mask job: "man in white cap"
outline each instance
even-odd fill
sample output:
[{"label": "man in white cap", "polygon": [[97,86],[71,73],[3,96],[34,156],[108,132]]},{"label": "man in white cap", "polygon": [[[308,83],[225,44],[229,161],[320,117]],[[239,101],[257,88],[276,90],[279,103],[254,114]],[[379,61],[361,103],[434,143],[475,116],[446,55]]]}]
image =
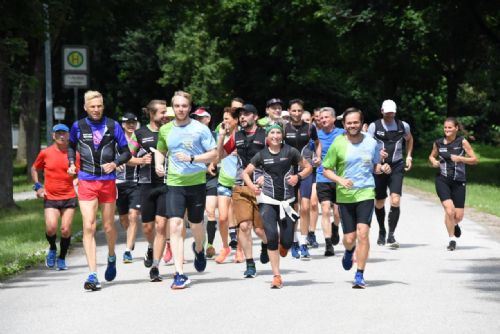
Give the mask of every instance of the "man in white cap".
[{"label": "man in white cap", "polygon": [[[408,123],[395,118],[397,108],[396,103],[392,100],[385,100],[381,108],[382,118],[370,124],[368,128],[368,133],[374,137],[379,143],[383,150],[381,154],[382,161],[390,165],[392,172],[388,174],[375,175],[375,190],[376,194],[375,207],[375,212],[379,226],[379,236],[377,242],[378,245],[385,245],[387,240],[387,245],[392,248],[398,248],[399,245],[395,239],[394,234],[400,215],[400,199],[402,192],[402,187],[404,171],[410,171],[412,164],[413,138]],[[387,197],[387,187],[390,191],[390,200],[391,208],[388,215],[389,234],[386,241],[385,216],[385,200]],[[406,152],[406,158],[403,157],[403,146],[405,146]]]}]

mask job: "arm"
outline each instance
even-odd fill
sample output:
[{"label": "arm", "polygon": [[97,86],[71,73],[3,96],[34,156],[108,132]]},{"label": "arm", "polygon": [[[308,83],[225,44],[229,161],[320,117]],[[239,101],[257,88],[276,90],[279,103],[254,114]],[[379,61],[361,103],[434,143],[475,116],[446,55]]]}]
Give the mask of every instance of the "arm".
[{"label": "arm", "polygon": [[127,165],[132,166],[136,166],[140,165],[151,164],[152,162],[152,154],[150,153],[148,153],[141,157],[136,157],[132,156],[130,160],[127,163]]},{"label": "arm", "polygon": [[250,163],[245,169],[242,173],[242,176],[243,180],[248,187],[256,194],[254,195],[259,195],[261,191],[259,187],[252,182],[251,177],[251,176],[255,170],[255,166]]},{"label": "arm", "polygon": [[322,145],[319,139],[316,139],[315,142],[315,150],[316,156],[313,162],[316,165],[314,166],[319,166],[320,162],[321,164],[321,159]]},{"label": "arm", "polygon": [[39,182],[39,178],[38,171],[33,165],[31,168],[31,176],[34,183],[35,184],[34,189],[36,192],[36,196],[39,198],[43,198],[45,193],[44,194],[44,189],[42,184]]},{"label": "arm", "polygon": [[76,175],[77,173],[77,168],[75,164],[76,158],[76,142],[73,142],[70,138],[68,145],[67,151],[69,166],[68,170],[68,174],[72,175]]},{"label": "arm", "polygon": [[334,173],[334,171],[330,169],[326,168],[324,168],[323,172],[323,176],[324,176],[336,183],[337,183],[348,189],[349,189],[353,186],[353,182],[351,180],[347,179],[345,179]]},{"label": "arm", "polygon": [[469,142],[465,139],[464,139],[462,143],[464,149],[466,153],[466,156],[451,155],[451,160],[455,162],[462,162],[466,164],[473,165],[478,164],[478,160]]},{"label": "arm", "polygon": [[203,163],[207,164],[212,162],[215,159],[217,159],[217,149],[213,148],[215,149],[213,149],[201,154],[188,156],[187,154],[180,152],[176,153],[176,157],[179,161],[195,163]]},{"label": "arm", "polygon": [[288,185],[294,186],[301,180],[305,178],[311,174],[312,172],[312,166],[305,159],[301,159],[298,163],[298,164],[301,169],[302,170],[298,173],[289,177],[287,181]]},{"label": "arm", "polygon": [[[234,148],[229,152],[226,151],[224,145],[224,140],[227,134],[226,130],[222,128],[222,125],[219,130],[219,134],[217,142],[217,149],[218,157],[219,159],[223,159],[225,157],[234,150]],[[229,134],[229,136],[234,136],[234,131],[233,134]]]},{"label": "arm", "polygon": [[406,143],[406,153],[407,151],[406,164],[405,171],[409,171],[412,167],[412,159],[413,145],[413,141],[414,143],[413,137],[411,133],[410,132],[406,138],[405,137]]},{"label": "arm", "polygon": [[161,177],[165,175],[164,162],[165,164],[165,158],[167,151],[153,148],[151,148],[151,150],[154,154],[155,162],[155,171],[157,175]]},{"label": "arm", "polygon": [[438,156],[438,151],[436,143],[433,143],[433,147],[428,159],[432,167],[437,168],[439,168],[440,165],[438,160],[436,159]]}]

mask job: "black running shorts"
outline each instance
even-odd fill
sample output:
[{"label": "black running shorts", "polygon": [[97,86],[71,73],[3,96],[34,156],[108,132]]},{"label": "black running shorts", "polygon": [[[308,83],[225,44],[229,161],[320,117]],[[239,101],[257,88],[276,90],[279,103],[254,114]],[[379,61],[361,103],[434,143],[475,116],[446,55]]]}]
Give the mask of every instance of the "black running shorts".
[{"label": "black running shorts", "polygon": [[390,174],[374,174],[375,184],[375,197],[379,200],[387,198],[387,188],[389,188],[390,193],[402,194],[402,188],[404,173],[404,165],[403,160],[390,166],[392,170]]},{"label": "black running shorts", "polygon": [[437,175],[435,181],[435,185],[437,194],[441,202],[451,199],[456,209],[457,208],[464,208],[465,203],[466,191],[466,182],[456,181],[441,175]]},{"label": "black running shorts", "polygon": [[357,229],[357,224],[365,224],[370,226],[374,209],[374,199],[370,200],[367,200],[355,203],[338,203],[341,222],[342,228],[344,234],[355,232]]},{"label": "black running shorts", "polygon": [[166,210],[166,200],[167,186],[163,183],[156,183],[154,184],[140,184],[140,190],[141,214],[143,223],[150,223],[155,221],[155,216],[167,217]]},{"label": "black running shorts", "polygon": [[325,201],[329,201],[332,203],[336,203],[336,184],[333,182],[317,182],[316,185],[316,189],[319,202],[320,203],[324,202]]},{"label": "black running shorts", "polygon": [[184,186],[168,186],[167,199],[167,216],[170,218],[183,218],[186,211],[189,222],[196,224],[200,223],[204,220],[204,215],[206,196],[206,184],[200,184],[202,185]]},{"label": "black running shorts", "polygon": [[136,182],[124,182],[122,183],[117,183],[116,185],[118,193],[118,197],[116,201],[117,210],[119,215],[124,215],[128,213],[130,209],[139,210],[141,206],[140,203],[140,190]]},{"label": "black running shorts", "polygon": [[71,208],[75,208],[77,204],[77,197],[63,200],[47,200],[49,199],[44,200],[44,208],[52,208],[60,210]]}]

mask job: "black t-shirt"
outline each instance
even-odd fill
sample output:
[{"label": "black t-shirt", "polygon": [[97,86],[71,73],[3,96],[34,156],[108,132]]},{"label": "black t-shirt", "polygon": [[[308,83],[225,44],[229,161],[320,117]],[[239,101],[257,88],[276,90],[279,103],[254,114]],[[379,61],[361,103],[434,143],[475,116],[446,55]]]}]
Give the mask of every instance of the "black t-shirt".
[{"label": "black t-shirt", "polygon": [[437,147],[439,156],[440,168],[440,174],[451,179],[462,182],[466,182],[465,168],[465,164],[462,162],[455,162],[451,160],[451,155],[465,156],[465,151],[463,147],[463,137],[457,137],[453,142],[445,144],[443,138],[438,139],[435,143]]},{"label": "black t-shirt", "polygon": [[156,148],[158,140],[158,131],[154,131],[150,130],[148,126],[144,126],[134,132],[137,139],[137,143],[139,144],[139,149],[136,156],[141,157],[148,153],[152,153],[152,160],[151,164],[147,164],[139,166],[139,179],[138,183],[152,183],[156,184],[160,183],[164,183],[164,178],[157,175],[155,171],[155,164],[154,155],[150,148]]},{"label": "black t-shirt", "polygon": [[297,149],[306,160],[310,163],[312,163],[313,151],[311,150],[310,143],[311,140],[315,141],[318,140],[318,137],[316,128],[310,124],[303,121],[300,126],[296,127],[290,123],[287,124],[284,131],[285,143]]},{"label": "black t-shirt", "polygon": [[268,196],[280,201],[289,199],[294,196],[294,188],[287,183],[287,178],[293,174],[294,167],[297,167],[302,158],[298,150],[284,143],[279,153],[275,154],[271,153],[267,147],[260,151],[251,159],[250,163],[257,168],[261,168],[264,176],[264,185],[262,189],[263,193]]}]

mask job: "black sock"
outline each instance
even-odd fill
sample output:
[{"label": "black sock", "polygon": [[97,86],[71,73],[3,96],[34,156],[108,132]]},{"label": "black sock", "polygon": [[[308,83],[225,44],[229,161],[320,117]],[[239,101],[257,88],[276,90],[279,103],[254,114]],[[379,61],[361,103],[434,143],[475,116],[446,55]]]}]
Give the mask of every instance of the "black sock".
[{"label": "black sock", "polygon": [[50,250],[57,250],[56,241],[56,236],[58,235],[54,234],[53,236],[48,236],[50,235],[46,234],[46,238],[49,243],[50,247]]},{"label": "black sock", "polygon": [[230,239],[232,240],[236,239],[236,229],[235,227],[231,227],[230,229],[229,227],[229,231]]},{"label": "black sock", "polygon": [[267,251],[267,245],[268,247],[267,243],[265,243],[261,242],[261,250],[263,251]]},{"label": "black sock", "polygon": [[339,228],[339,226],[337,225],[334,224],[336,223],[332,223],[332,230],[333,234],[338,234]]},{"label": "black sock", "polygon": [[207,224],[207,240],[208,244],[213,244],[214,241],[217,228],[216,225],[217,225],[217,221],[208,221]]},{"label": "black sock", "polygon": [[354,247],[350,250],[347,250],[346,248],[346,252],[350,254],[354,252],[356,248],[356,246],[352,246]]},{"label": "black sock", "polygon": [[379,232],[385,233],[386,232],[385,227],[385,223],[384,225],[385,219],[385,207],[381,207],[383,208],[375,208],[375,213],[379,227]]},{"label": "black sock", "polygon": [[60,253],[59,258],[61,259],[65,259],[66,255],[70,245],[71,240],[71,236],[67,237],[69,238],[65,238],[61,237],[60,244]]},{"label": "black sock", "polygon": [[357,269],[357,272],[362,273],[364,273],[364,269]]},{"label": "black sock", "polygon": [[331,245],[333,245],[332,239],[330,238],[325,238],[325,242],[326,246]]},{"label": "black sock", "polygon": [[254,262],[253,258],[251,259],[247,259],[246,262],[247,266],[255,266],[255,262]]},{"label": "black sock", "polygon": [[388,215],[389,231],[390,233],[394,233],[395,230],[399,220],[400,212],[400,208],[398,207],[391,206],[391,209]]},{"label": "black sock", "polygon": [[308,234],[310,236],[314,236],[315,234],[315,232],[313,231],[309,231]]}]

